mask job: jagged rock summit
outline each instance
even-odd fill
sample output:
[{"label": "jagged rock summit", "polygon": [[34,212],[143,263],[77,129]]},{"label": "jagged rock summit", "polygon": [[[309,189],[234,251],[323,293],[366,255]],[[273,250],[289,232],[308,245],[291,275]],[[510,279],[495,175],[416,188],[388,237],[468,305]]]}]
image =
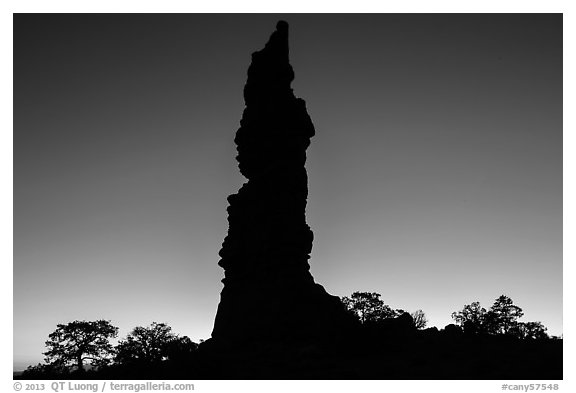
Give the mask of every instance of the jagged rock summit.
[{"label": "jagged rock summit", "polygon": [[288,24],[281,20],[264,48],[252,54],[252,62],[248,70],[248,79],[244,89],[245,109],[235,139],[238,154],[237,159],[240,171],[248,180],[237,193],[228,197],[228,213],[229,229],[221,250],[219,264],[225,271],[224,284],[212,334],[212,342],[284,340],[288,338],[299,340],[323,340],[341,335],[355,323],[338,298],[327,293],[322,286],[314,282],[308,262],[312,248],[313,234],[306,222],[305,214],[308,192],[306,168],[306,150],[315,131],[303,100],[295,97],[291,85],[294,73],[289,61]]}]

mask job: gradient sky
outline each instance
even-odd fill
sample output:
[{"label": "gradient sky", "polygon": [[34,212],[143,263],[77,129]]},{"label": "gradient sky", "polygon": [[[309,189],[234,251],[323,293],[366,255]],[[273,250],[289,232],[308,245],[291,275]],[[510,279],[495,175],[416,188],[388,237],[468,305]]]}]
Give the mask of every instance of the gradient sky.
[{"label": "gradient sky", "polygon": [[44,343],[57,324],[79,319],[111,319],[124,337],[133,327],[155,321],[168,323],[176,332],[196,340],[210,337],[224,271],[217,266],[219,249],[227,231],[226,196],[236,192],[244,181],[236,167],[234,138],[244,106],[242,92],[251,53],[262,48],[280,18],[289,21],[291,61],[296,77],[293,86],[296,96],[305,99],[317,132],[308,151],[309,197],[307,217],[315,235],[311,264],[313,277],[331,293],[341,296],[357,291],[375,291],[391,307],[424,311],[434,327],[451,323],[450,314],[477,299],[487,309],[500,294],[508,295],[525,311],[524,321],[542,321],[551,334],[562,334],[562,18],[561,14],[373,15],[21,15],[14,16],[14,363],[16,370],[43,360]]}]

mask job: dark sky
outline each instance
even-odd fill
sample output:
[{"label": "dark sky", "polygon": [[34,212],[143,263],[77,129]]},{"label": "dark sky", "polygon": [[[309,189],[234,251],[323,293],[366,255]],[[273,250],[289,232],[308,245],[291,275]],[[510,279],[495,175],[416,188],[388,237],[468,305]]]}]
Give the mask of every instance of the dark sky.
[{"label": "dark sky", "polygon": [[242,92],[251,53],[262,48],[280,18],[289,22],[294,93],[305,100],[317,133],[308,151],[309,197],[307,216],[315,236],[311,265],[313,275],[330,293],[341,296],[357,291],[377,291],[388,305],[412,311],[421,308],[439,329],[452,321],[449,314],[478,299],[486,308],[503,293],[524,309],[524,321],[542,321],[551,334],[562,334],[562,16],[558,14],[515,14],[227,15],[21,15],[14,16],[14,362],[16,368],[41,361],[44,342],[57,325],[77,319],[111,319],[123,337],[131,328],[156,321],[168,323],[176,332],[196,340],[209,337],[222,286],[217,254],[227,231],[226,196],[236,192],[244,180],[236,169],[234,137],[244,106]]}]

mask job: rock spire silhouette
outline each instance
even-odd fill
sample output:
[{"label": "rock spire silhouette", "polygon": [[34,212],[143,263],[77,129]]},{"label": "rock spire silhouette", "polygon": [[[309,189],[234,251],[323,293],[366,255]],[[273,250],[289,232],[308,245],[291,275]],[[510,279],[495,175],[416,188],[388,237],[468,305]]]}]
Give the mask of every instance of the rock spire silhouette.
[{"label": "rock spire silhouette", "polygon": [[221,250],[219,264],[225,271],[224,284],[212,334],[212,340],[222,341],[281,339],[321,339],[339,334],[352,322],[338,297],[329,295],[322,286],[314,282],[308,262],[312,248],[313,234],[306,222],[305,214],[308,192],[306,167],[306,150],[316,131],[306,109],[305,101],[295,97],[291,85],[295,75],[289,61],[288,24],[281,20],[263,49],[253,54],[244,91],[245,108],[235,140],[237,146],[239,170],[248,180],[237,193],[228,197],[228,213],[229,229]]}]

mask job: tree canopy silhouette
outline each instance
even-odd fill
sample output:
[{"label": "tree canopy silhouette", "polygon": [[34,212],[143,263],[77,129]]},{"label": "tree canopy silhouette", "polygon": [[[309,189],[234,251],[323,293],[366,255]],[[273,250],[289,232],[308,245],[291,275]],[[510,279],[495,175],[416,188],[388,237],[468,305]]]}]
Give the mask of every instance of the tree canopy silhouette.
[{"label": "tree canopy silhouette", "polygon": [[487,312],[485,308],[481,307],[480,303],[476,301],[468,305],[465,305],[462,310],[452,313],[452,317],[457,325],[459,325],[463,327],[464,332],[474,334],[483,331],[484,327],[484,317]]},{"label": "tree canopy silhouette", "polygon": [[413,320],[414,324],[417,329],[424,329],[426,326],[428,321],[426,317],[424,312],[422,310],[418,310],[410,314]]},{"label": "tree canopy silhouette", "polygon": [[549,338],[547,333],[547,328],[540,322],[519,322],[510,332],[515,336],[524,339],[545,339]]},{"label": "tree canopy silhouette", "polygon": [[49,335],[49,340],[45,342],[48,349],[49,350],[43,353],[46,357],[45,361],[50,364],[62,366],[76,366],[79,371],[84,371],[84,361],[88,359],[90,366],[99,367],[108,364],[114,349],[108,339],[116,337],[119,329],[106,320],[88,321],[79,321],[77,320],[66,324],[58,324],[56,330]]},{"label": "tree canopy silhouette", "polygon": [[494,302],[488,311],[482,307],[478,301],[465,306],[462,310],[452,313],[452,317],[458,325],[462,326],[465,333],[470,334],[476,334],[481,333],[485,334],[513,336],[522,339],[544,339],[549,338],[546,332],[547,328],[540,322],[521,322],[517,320],[524,315],[522,308],[514,304],[511,298],[502,294]]},{"label": "tree canopy silhouette", "polygon": [[367,322],[376,322],[385,319],[394,318],[403,313],[403,310],[394,310],[380,299],[380,294],[373,292],[354,292],[350,297],[342,296],[342,301],[348,311],[355,315],[359,320],[363,324]]},{"label": "tree canopy silhouette", "polygon": [[123,364],[136,363],[153,363],[172,358],[179,358],[196,349],[197,345],[186,336],[180,337],[173,333],[171,327],[163,323],[152,322],[149,327],[136,327],[127,335],[126,339],[120,341],[116,347],[116,353],[115,362]]},{"label": "tree canopy silhouette", "polygon": [[510,334],[516,326],[517,320],[524,315],[523,310],[519,307],[513,304],[512,299],[504,295],[502,295],[497,298],[484,317],[489,332],[493,334]]}]

